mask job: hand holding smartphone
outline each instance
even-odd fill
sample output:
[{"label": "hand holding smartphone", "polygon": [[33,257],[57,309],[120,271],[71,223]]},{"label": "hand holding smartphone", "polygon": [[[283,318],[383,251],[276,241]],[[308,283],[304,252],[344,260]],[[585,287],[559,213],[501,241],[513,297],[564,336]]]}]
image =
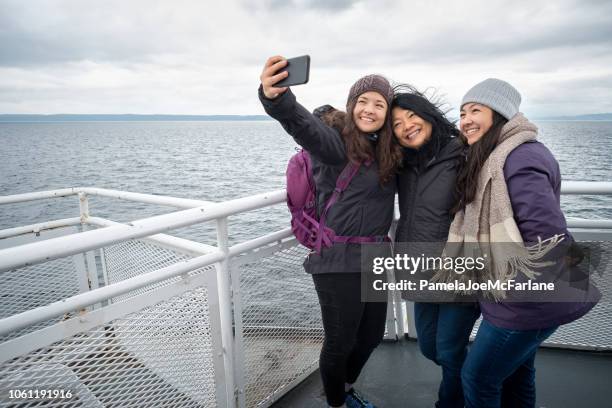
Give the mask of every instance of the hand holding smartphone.
[{"label": "hand holding smartphone", "polygon": [[284,87],[304,84],[308,82],[309,76],[310,59],[309,55],[306,55],[288,59],[286,67],[278,71],[277,74],[286,71],[288,72],[288,76],[284,79],[276,83],[275,86],[280,87]]},{"label": "hand holding smartphone", "polygon": [[260,77],[264,95],[271,100],[286,91],[287,87],[307,83],[309,78],[310,57],[307,55],[293,58],[287,60],[280,56],[270,57],[265,64],[264,69]]}]

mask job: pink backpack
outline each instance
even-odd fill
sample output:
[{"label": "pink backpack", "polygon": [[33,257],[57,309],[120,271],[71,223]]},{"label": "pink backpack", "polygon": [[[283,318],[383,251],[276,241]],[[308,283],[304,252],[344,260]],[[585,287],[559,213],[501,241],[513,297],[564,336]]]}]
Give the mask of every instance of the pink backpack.
[{"label": "pink backpack", "polygon": [[320,254],[322,247],[330,247],[335,243],[356,243],[377,242],[381,241],[376,237],[339,236],[330,228],[325,226],[325,220],[328,211],[348,186],[353,177],[357,174],[360,166],[349,162],[339,176],[333,193],[327,202],[320,218],[317,220],[316,195],[316,190],[312,172],[312,165],[310,156],[307,151],[301,150],[289,159],[286,172],[287,184],[287,204],[291,213],[291,224],[294,235],[301,244]]}]

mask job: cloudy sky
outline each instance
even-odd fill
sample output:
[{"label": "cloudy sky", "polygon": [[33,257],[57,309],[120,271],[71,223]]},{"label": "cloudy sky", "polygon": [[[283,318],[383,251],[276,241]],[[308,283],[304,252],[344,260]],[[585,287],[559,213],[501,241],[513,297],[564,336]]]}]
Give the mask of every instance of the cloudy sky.
[{"label": "cloudy sky", "polygon": [[306,54],[311,56],[310,84],[293,88],[300,101],[309,109],[325,103],[343,106],[350,85],[363,74],[378,72],[397,82],[409,82],[422,89],[434,86],[454,108],[470,85],[493,75],[513,83],[523,95],[522,110],[531,116],[564,115],[612,112],[612,1],[606,0],[509,1],[487,0],[440,1],[346,0],[174,0],[170,1],[112,0],[0,0],[0,113],[263,114],[256,95],[260,72],[267,56],[278,54],[288,57]]}]

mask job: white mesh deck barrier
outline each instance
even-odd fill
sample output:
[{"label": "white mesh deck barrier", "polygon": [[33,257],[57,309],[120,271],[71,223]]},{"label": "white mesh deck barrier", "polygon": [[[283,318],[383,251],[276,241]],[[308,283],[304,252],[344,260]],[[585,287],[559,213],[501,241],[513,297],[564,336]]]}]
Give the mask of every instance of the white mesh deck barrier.
[{"label": "white mesh deck barrier", "polygon": [[[601,262],[597,263],[596,269],[591,276],[593,283],[601,293],[601,299],[597,305],[583,317],[573,322],[561,326],[544,342],[546,346],[578,349],[601,350],[612,350],[612,264],[606,261],[612,259],[612,242],[600,242],[595,245],[602,251],[599,255]],[[472,340],[475,336],[482,319],[481,317],[475,325],[471,335]]]},{"label": "white mesh deck barrier", "polygon": [[[73,398],[64,400],[54,399],[52,405],[81,407],[108,406],[137,407],[148,406],[199,407],[217,406],[214,357],[215,341],[210,315],[218,312],[217,300],[211,312],[209,286],[216,297],[216,284],[214,267],[208,267],[188,273],[192,281],[187,285],[174,278],[112,298],[107,306],[97,308],[80,322],[69,323],[79,319],[79,312],[62,316],[32,330],[21,330],[14,347],[7,347],[8,340],[3,345],[3,362],[0,366],[0,390],[71,390]],[[109,281],[116,282],[175,263],[186,257],[140,241],[131,241],[104,249]],[[62,259],[49,262],[53,274],[41,273],[47,287],[61,287],[73,272],[72,263]],[[34,400],[10,401],[4,398],[0,400],[0,406],[38,406],[42,402]],[[31,299],[31,307],[36,307],[40,303],[36,296],[21,297],[20,308],[29,308],[24,299]],[[32,267],[6,272],[17,276],[21,272],[35,276]],[[129,258],[143,261],[137,269]],[[40,269],[47,264],[38,264],[35,268]],[[12,351],[21,348],[22,354]]]},{"label": "white mesh deck barrier", "polygon": [[[228,246],[227,216],[284,202],[285,191],[272,192],[218,204],[176,198],[85,188],[0,197],[0,204],[79,194],[81,217],[0,231],[0,239],[52,228],[86,225],[89,231],[36,244],[0,250],[0,407],[135,407],[148,406],[187,407],[268,407],[317,368],[323,333],[318,302],[311,277],[303,272],[302,263],[307,251],[293,239],[288,229]],[[563,327],[548,340],[551,346],[612,350],[610,265],[605,264],[599,287],[605,299],[583,319]],[[123,225],[89,216],[87,195],[98,195],[178,207],[183,210]],[[207,221],[217,222],[217,246],[206,245],[166,235],[166,231]],[[36,390],[70,390],[71,398],[36,399],[8,398],[7,390]],[[393,338],[406,318],[410,324],[411,317],[399,303],[389,309],[388,332]],[[612,222],[604,221],[583,230],[586,239],[593,240],[592,236],[612,238]],[[579,192],[590,193],[594,187],[589,187]],[[612,252],[608,241],[606,259]],[[610,195],[612,184],[603,189]]]},{"label": "white mesh deck barrier", "polygon": [[254,407],[274,400],[298,380],[302,379],[318,367],[318,359],[323,337],[322,325],[317,297],[311,277],[303,272],[302,263],[307,253],[306,248],[295,246],[254,261],[237,265],[235,275],[239,275],[239,299],[235,298],[235,312],[242,310],[241,314],[236,314],[235,318],[240,321],[243,345],[241,359],[244,376],[244,399],[247,407]]}]

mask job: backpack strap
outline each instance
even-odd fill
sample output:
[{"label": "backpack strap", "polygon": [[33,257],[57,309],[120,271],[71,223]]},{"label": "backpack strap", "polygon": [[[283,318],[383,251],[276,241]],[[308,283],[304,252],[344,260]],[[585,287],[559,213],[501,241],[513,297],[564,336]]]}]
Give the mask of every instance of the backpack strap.
[{"label": "backpack strap", "polygon": [[339,198],[342,192],[346,190],[351,181],[358,172],[361,165],[349,162],[343,170],[338,178],[336,182],[336,186],[330,198],[326,204],[324,211],[321,217],[323,219],[329,209]]},{"label": "backpack strap", "polygon": [[346,190],[351,181],[358,172],[360,168],[361,164],[355,164],[349,161],[339,176],[336,182],[336,186],[331,196],[327,202],[321,215],[318,224],[317,238],[315,242],[314,248],[317,253],[320,253],[323,243],[331,245],[331,238],[326,234],[325,223],[327,213],[331,206],[337,202],[342,192]]}]

